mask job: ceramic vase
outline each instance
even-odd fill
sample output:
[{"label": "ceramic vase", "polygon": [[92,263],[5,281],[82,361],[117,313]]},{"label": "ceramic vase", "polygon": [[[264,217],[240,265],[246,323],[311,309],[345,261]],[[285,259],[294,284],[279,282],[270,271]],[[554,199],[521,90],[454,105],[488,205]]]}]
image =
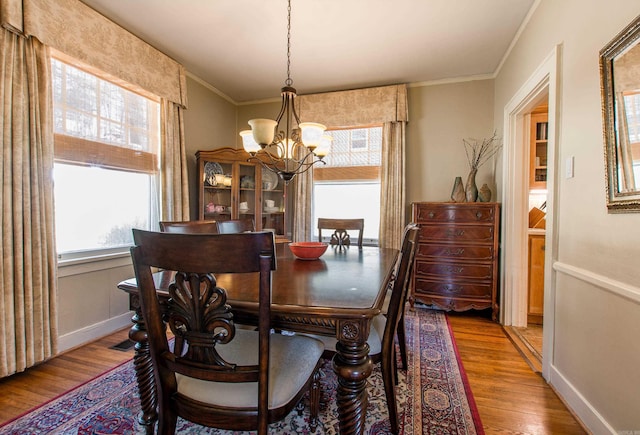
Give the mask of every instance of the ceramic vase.
[{"label": "ceramic vase", "polygon": [[475,179],[477,173],[477,169],[473,168],[468,176],[465,187],[466,202],[476,202],[478,195],[478,190]]},{"label": "ceramic vase", "polygon": [[465,202],[466,198],[465,197],[465,193],[462,178],[459,176],[455,178],[453,189],[451,195],[451,200],[454,202]]},{"label": "ceramic vase", "polygon": [[481,202],[489,202],[491,201],[492,193],[490,189],[486,183],[482,185],[482,186],[478,191],[478,200]]}]

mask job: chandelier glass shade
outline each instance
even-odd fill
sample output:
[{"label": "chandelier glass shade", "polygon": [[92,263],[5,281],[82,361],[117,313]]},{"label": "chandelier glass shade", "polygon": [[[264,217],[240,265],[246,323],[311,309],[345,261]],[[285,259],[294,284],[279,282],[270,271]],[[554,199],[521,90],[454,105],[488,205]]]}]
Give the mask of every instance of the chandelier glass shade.
[{"label": "chandelier glass shade", "polygon": [[279,113],[275,120],[267,119],[253,119],[248,122],[252,130],[240,131],[244,148],[251,156],[250,160],[258,161],[264,168],[277,174],[287,183],[298,174],[306,172],[317,163],[325,164],[323,157],[327,155],[330,149],[331,137],[324,134],[326,127],[322,124],[311,122],[300,122],[295,106],[296,89],[292,87],[292,81],[290,75],[290,40],[291,0],[288,1],[287,54],[287,78],[281,92],[282,105]]}]

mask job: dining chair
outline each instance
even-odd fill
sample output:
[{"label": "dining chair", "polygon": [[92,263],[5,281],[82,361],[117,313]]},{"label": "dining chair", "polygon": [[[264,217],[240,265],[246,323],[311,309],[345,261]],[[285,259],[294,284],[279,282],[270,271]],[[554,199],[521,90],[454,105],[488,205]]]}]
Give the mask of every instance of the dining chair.
[{"label": "dining chair", "polygon": [[219,234],[230,234],[247,232],[251,232],[255,230],[253,220],[249,219],[239,219],[235,220],[226,220],[217,222]]},{"label": "dining chair", "polygon": [[[404,230],[402,247],[394,270],[385,286],[390,289],[390,294],[388,306],[386,313],[382,313],[373,318],[367,342],[370,348],[369,353],[373,360],[380,362],[392,433],[398,434],[398,417],[395,393],[395,387],[398,382],[395,347],[395,338],[399,329],[399,324],[404,315],[411,272],[412,272],[419,229],[416,224],[408,224]],[[322,340],[325,346],[323,357],[327,359],[333,357],[337,341],[335,337],[312,335],[312,337]]]},{"label": "dining chair", "polygon": [[342,219],[318,218],[318,227],[319,241],[322,241],[322,230],[325,229],[335,230],[331,235],[330,244],[340,246],[347,246],[351,244],[350,236],[348,230],[358,231],[358,247],[363,247],[363,237],[364,219]]},{"label": "dining chair", "polygon": [[160,221],[159,224],[161,232],[177,233],[188,234],[201,233],[218,234],[218,226],[216,220],[197,220],[195,221]]},{"label": "dining chair", "polygon": [[[131,251],[136,279],[139,287],[142,315],[146,323],[149,346],[158,393],[158,434],[174,434],[178,416],[201,425],[230,430],[256,430],[261,435],[266,435],[269,423],[282,419],[288,415],[309,389],[311,397],[311,430],[315,430],[319,406],[319,367],[324,347],[321,341],[302,335],[271,334],[271,271],[275,269],[275,247],[272,232],[260,232],[222,235],[206,234],[177,234],[145,231],[133,229],[134,245]],[[259,309],[257,331],[235,328],[232,307],[228,304],[227,291],[232,289],[232,283],[225,289],[217,285],[215,274],[255,274]],[[175,279],[169,286],[169,301],[161,308],[152,272],[157,268],[175,271]],[[168,343],[165,321],[175,338],[172,346]]]}]

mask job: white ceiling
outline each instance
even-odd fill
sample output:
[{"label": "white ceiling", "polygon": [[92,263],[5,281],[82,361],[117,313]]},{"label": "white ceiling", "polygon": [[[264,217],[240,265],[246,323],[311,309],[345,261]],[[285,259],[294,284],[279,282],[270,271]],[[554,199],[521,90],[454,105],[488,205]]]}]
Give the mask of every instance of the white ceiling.
[{"label": "white ceiling", "polygon": [[[491,75],[498,67],[535,0],[292,0],[291,47],[291,79],[300,94],[401,83],[415,83]],[[190,73],[206,82],[237,103],[278,97],[287,75],[286,48],[287,0],[81,0],[184,65]]]}]

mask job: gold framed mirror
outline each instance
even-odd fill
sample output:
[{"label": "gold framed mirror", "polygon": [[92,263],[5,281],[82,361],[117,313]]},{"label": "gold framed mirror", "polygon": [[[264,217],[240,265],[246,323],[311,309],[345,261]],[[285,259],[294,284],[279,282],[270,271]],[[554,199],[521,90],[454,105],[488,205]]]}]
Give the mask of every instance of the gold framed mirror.
[{"label": "gold framed mirror", "polygon": [[605,156],[607,201],[608,210],[612,213],[629,212],[640,212],[640,15],[624,29],[600,51],[600,69]]}]

